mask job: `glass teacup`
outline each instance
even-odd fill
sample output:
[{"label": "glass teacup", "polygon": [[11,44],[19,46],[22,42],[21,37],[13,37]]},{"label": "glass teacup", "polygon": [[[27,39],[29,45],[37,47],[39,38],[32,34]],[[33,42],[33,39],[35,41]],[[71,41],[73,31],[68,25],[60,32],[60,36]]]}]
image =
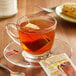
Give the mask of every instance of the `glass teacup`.
[{"label": "glass teacup", "polygon": [[[29,16],[25,16],[19,19],[18,18],[17,24],[8,24],[6,28],[7,30],[8,35],[18,44],[23,47],[22,55],[25,59],[26,60],[31,61],[33,62],[38,61],[47,57],[50,56],[51,52],[51,49],[53,45],[55,34],[57,22],[56,19],[48,15],[41,15],[39,16],[31,16],[33,17]],[[17,34],[20,36],[15,35]],[[16,33],[17,32],[19,33]]]}]

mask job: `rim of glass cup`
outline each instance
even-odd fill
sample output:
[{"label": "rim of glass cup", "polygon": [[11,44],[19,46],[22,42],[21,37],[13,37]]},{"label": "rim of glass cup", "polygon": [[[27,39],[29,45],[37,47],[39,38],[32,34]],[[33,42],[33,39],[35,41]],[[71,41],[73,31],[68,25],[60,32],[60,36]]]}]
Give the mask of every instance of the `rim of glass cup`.
[{"label": "rim of glass cup", "polygon": [[[57,25],[57,19],[49,15],[46,15],[50,18],[52,17],[53,20],[54,20],[54,24],[51,26],[44,29],[45,30],[49,32],[56,28],[56,25]],[[15,25],[18,27],[21,25],[19,23],[21,18],[22,19],[22,18],[26,18],[27,20],[25,22],[28,22],[30,16],[23,16],[19,18],[17,21],[17,24]],[[42,32],[25,32],[25,31],[23,31],[24,33],[30,33],[30,34],[42,34]],[[34,31],[40,31],[40,30],[43,30],[43,29],[34,29]],[[43,33],[47,33],[47,32],[43,32]],[[50,19],[49,21],[51,21]],[[24,22],[24,21],[23,21]],[[21,30],[22,31],[22,30]]]}]

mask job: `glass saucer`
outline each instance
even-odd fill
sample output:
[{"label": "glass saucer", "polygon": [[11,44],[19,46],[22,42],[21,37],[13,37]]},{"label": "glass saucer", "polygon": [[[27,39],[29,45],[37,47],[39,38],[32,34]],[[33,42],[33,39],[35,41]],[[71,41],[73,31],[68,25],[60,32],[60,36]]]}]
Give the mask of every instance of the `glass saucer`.
[{"label": "glass saucer", "polygon": [[[32,62],[28,62],[27,59],[26,61],[22,55],[22,50],[21,46],[15,43],[16,42],[12,42],[10,43],[5,47],[4,52],[4,57],[10,62],[15,65],[22,67],[40,67],[40,64],[38,63]],[[70,58],[71,56],[71,49],[70,45],[66,42],[62,40],[56,39],[55,40],[53,46],[50,52],[50,55],[48,57],[52,55],[60,54],[61,53],[66,53]]]}]

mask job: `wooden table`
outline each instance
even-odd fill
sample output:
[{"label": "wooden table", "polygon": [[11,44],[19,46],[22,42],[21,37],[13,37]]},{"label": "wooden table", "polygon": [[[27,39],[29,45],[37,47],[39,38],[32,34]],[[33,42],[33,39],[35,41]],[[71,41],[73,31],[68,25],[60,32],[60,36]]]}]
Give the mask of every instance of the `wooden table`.
[{"label": "wooden table", "polygon": [[[41,5],[39,6],[50,8],[58,5],[68,1],[76,1],[74,0],[18,0],[18,12],[16,16],[6,19],[0,19],[0,62],[5,65],[9,68],[13,70],[14,71],[24,71],[26,74],[26,76],[46,76],[45,72],[41,69],[43,68],[24,68],[18,67],[10,63],[4,58],[3,54],[3,50],[6,46],[8,43],[12,42],[12,41],[8,35],[7,36],[6,30],[5,28],[7,23],[10,22],[16,22],[18,18],[20,18],[22,16],[32,14],[37,12],[41,10],[33,5]],[[56,13],[52,14],[54,15],[58,22],[57,26],[56,37],[65,41],[69,43],[72,49],[72,60],[74,63],[75,65],[76,63],[76,58],[75,60],[76,56],[76,23],[71,23],[63,20],[56,15]],[[1,74],[0,76],[2,76]]]}]

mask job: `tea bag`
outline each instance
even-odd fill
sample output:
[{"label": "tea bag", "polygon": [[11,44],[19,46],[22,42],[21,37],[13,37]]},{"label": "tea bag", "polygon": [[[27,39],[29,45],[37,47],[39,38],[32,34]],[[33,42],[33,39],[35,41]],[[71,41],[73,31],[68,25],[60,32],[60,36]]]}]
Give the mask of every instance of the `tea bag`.
[{"label": "tea bag", "polygon": [[25,46],[26,44],[27,48],[32,49],[30,50],[34,52],[38,50],[47,44],[50,40],[48,39],[40,39],[30,42],[23,42]]},{"label": "tea bag", "polygon": [[29,23],[23,27],[27,28],[36,29],[40,29],[37,25],[30,23]]}]

